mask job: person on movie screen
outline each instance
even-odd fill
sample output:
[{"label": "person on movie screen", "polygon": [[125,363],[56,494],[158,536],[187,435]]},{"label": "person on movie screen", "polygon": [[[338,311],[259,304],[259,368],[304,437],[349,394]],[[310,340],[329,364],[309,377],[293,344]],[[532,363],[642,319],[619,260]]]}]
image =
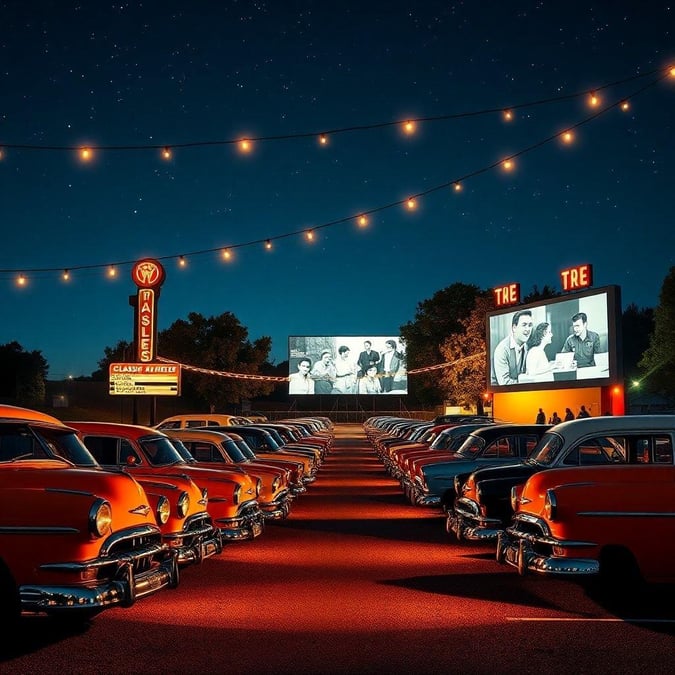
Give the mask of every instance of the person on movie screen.
[{"label": "person on movie screen", "polygon": [[307,356],[300,359],[297,365],[298,371],[289,376],[289,394],[315,394],[315,381],[310,377],[311,361]]},{"label": "person on movie screen", "polygon": [[526,368],[527,342],[532,332],[533,325],[532,314],[530,310],[522,310],[515,313],[512,318],[510,333],[498,343],[493,353],[491,381],[492,384],[501,385],[517,384],[519,375],[525,372]]},{"label": "person on movie screen", "polygon": [[378,394],[382,393],[382,389],[379,376],[378,378],[378,369],[376,364],[368,366],[364,377],[360,378],[358,382],[358,394]]},{"label": "person on movie screen", "polygon": [[575,416],[572,410],[568,407],[567,409],[566,407],[564,421],[569,421],[575,419]]},{"label": "person on movie screen", "polygon": [[583,312],[579,312],[572,316],[572,327],[573,333],[566,338],[561,351],[564,352],[574,352],[574,359],[577,368],[596,366],[594,357],[595,353],[600,352],[600,342],[599,335],[592,331],[588,330],[587,323],[588,321],[587,314]]},{"label": "person on movie screen", "polygon": [[382,392],[385,393],[392,391],[393,387],[394,377],[401,366],[402,360],[401,356],[397,351],[397,345],[395,340],[391,339],[386,341],[384,350],[379,362],[378,367],[381,378]]},{"label": "person on movie screen", "polygon": [[351,357],[351,350],[345,345],[341,345],[338,349],[338,357],[335,362],[336,378],[332,393],[343,394],[352,394],[356,393],[356,376],[358,368],[357,364]]},{"label": "person on movie screen", "polygon": [[333,360],[331,350],[322,350],[319,360],[315,363],[310,372],[310,377],[315,381],[315,394],[328,394],[332,393],[333,387],[336,380],[336,369]]},{"label": "person on movie screen", "polygon": [[553,368],[556,362],[549,362],[548,358],[545,352],[545,347],[552,342],[553,333],[548,322],[541,322],[535,327],[530,336],[527,343],[528,347],[526,357],[526,374],[533,376],[544,374],[550,372]]},{"label": "person on movie screen", "polygon": [[380,359],[380,354],[376,351],[372,349],[372,344],[370,340],[366,340],[364,343],[364,350],[360,352],[357,362],[359,370],[358,377],[363,377],[371,365],[377,365]]}]

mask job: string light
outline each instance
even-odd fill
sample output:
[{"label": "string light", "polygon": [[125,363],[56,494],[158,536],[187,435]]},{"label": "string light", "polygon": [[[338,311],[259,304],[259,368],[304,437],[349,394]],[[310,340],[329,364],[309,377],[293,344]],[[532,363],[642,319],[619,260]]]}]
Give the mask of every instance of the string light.
[{"label": "string light", "polygon": [[79,152],[80,158],[82,161],[87,162],[91,160],[93,156],[93,154],[91,148],[87,147],[82,147]]},{"label": "string light", "polygon": [[178,261],[178,266],[182,268],[186,266],[187,262],[184,256],[182,255],[180,255]]},{"label": "string light", "polygon": [[320,134],[319,137],[319,144],[322,145],[327,145],[328,143],[328,138],[326,134]]},{"label": "string light", "polygon": [[595,92],[591,92],[589,98],[589,105],[592,107],[596,107],[600,104],[600,100],[596,93]]},{"label": "string light", "polygon": [[0,146],[0,160],[4,159],[4,148]]},{"label": "string light", "polygon": [[241,152],[244,153],[249,153],[252,149],[252,144],[250,140],[248,139],[241,139],[239,142],[239,147]]},{"label": "string light", "polygon": [[231,260],[232,256],[232,253],[229,248],[226,248],[222,250],[222,258],[227,261]]},{"label": "string light", "polygon": [[27,279],[24,274],[20,274],[17,278],[17,285],[21,287],[25,286],[27,283]]},{"label": "string light", "polygon": [[362,228],[367,227],[369,223],[368,219],[366,215],[363,214],[358,217],[357,221],[358,225]]},{"label": "string light", "polygon": [[70,273],[68,269],[66,269],[63,271],[62,278],[64,281],[68,281],[70,278]]},{"label": "string light", "polygon": [[162,158],[165,160],[170,160],[172,157],[172,153],[170,148],[168,147],[164,147],[162,151]]},{"label": "string light", "polygon": [[630,103],[627,101],[623,101],[620,106],[621,110],[624,111],[624,112],[629,110],[630,108]]},{"label": "string light", "polygon": [[570,144],[572,143],[574,139],[574,135],[571,131],[567,130],[561,134],[561,138],[564,144]]},{"label": "string light", "polygon": [[415,132],[416,128],[415,122],[412,120],[407,120],[403,123],[403,127],[404,131],[407,135],[411,135]]},{"label": "string light", "polygon": [[[508,158],[472,171],[440,185],[433,186],[404,200],[382,205],[369,209],[370,214],[405,204],[410,211],[417,207],[417,199],[437,191],[451,187],[458,192],[463,189],[462,182],[500,166],[505,170],[511,170],[515,167],[514,159],[541,147],[561,136],[559,132],[514,153]],[[665,78],[675,74],[675,65],[667,71],[659,71],[661,76],[642,86],[627,97],[606,106],[570,127],[570,131],[588,123],[616,107],[623,109],[628,100],[652,87]],[[117,274],[116,266],[125,265],[131,266],[136,263],[135,259],[113,264],[107,263],[82,265],[68,268],[78,270],[108,267],[108,276],[112,278]],[[49,268],[0,269],[0,273],[21,274],[37,272],[62,272],[63,268]],[[298,232],[286,233],[264,240],[264,245],[267,250],[272,250],[272,240],[306,232],[305,229]],[[348,216],[324,223],[316,227],[322,228],[337,225],[352,220],[355,216]],[[189,252],[193,256],[215,251],[222,251],[222,247]],[[91,146],[77,148],[79,152],[84,152],[90,159],[93,155]],[[364,214],[356,217],[358,224],[363,227],[368,221]],[[241,247],[259,244],[261,240],[244,243],[237,243],[235,247]],[[178,259],[178,255],[159,256],[158,260]],[[97,149],[130,149],[131,146],[120,148],[93,146]],[[34,148],[40,146],[15,146],[4,144],[0,150],[10,147],[30,147]],[[69,149],[50,146],[42,149]],[[150,146],[157,148],[167,148],[170,146]],[[630,79],[637,79],[645,75],[641,75]],[[223,253],[224,258],[228,257]]]},{"label": "string light", "polygon": [[509,122],[513,120],[513,112],[509,109],[505,109],[502,114],[503,118],[506,122]]},{"label": "string light", "polygon": [[312,241],[314,240],[314,233],[312,229],[310,229],[306,231],[305,235],[307,240]]}]

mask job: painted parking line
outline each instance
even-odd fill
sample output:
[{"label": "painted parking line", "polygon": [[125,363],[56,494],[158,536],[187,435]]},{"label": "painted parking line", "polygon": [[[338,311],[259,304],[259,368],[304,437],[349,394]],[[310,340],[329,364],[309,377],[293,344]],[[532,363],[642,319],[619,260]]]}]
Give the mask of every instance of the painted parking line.
[{"label": "painted parking line", "polygon": [[519,622],[596,622],[619,623],[652,623],[675,624],[675,619],[662,619],[640,618],[590,618],[578,617],[574,618],[554,617],[506,617],[506,621]]}]

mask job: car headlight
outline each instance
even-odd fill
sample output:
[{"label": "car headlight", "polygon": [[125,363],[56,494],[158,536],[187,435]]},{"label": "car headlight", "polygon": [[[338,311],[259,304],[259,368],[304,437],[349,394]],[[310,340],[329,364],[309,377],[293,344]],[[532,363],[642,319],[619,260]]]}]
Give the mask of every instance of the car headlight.
[{"label": "car headlight", "polygon": [[112,516],[112,509],[110,503],[106,500],[98,498],[90,508],[88,521],[89,525],[89,530],[92,535],[96,537],[102,537],[111,530]]},{"label": "car headlight", "polygon": [[184,491],[181,494],[178,500],[177,507],[177,513],[180,518],[185,518],[189,510],[190,504],[190,498],[188,493]]},{"label": "car headlight", "polygon": [[156,517],[158,524],[163,525],[168,521],[170,514],[170,505],[169,501],[165,496],[161,496],[158,501],[156,509]]},{"label": "car headlight", "polygon": [[544,512],[546,516],[549,520],[555,520],[557,515],[557,500],[554,492],[552,489],[548,489],[545,494],[544,505]]}]

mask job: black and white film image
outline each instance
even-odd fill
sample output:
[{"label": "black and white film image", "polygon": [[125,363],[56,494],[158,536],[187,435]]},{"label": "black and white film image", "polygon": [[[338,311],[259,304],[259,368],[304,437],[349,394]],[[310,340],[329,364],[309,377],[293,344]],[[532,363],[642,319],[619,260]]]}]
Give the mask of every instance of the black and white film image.
[{"label": "black and white film image", "polygon": [[384,395],[388,394],[407,395],[407,378],[405,345],[399,336],[289,336],[289,395]]}]

